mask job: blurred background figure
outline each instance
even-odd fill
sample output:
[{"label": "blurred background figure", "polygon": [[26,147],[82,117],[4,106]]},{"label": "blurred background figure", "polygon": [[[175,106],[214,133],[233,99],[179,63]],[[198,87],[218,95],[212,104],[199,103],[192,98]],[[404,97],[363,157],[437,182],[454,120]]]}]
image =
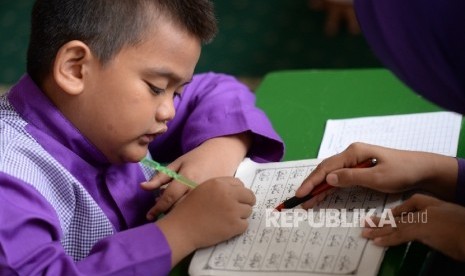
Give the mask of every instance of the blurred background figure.
[{"label": "blurred background figure", "polygon": [[324,33],[328,36],[334,36],[339,34],[341,27],[345,27],[350,34],[356,35],[361,33],[355,14],[353,6],[353,0],[309,0],[308,3],[310,9],[317,11],[323,11],[326,13],[326,17],[324,27]]}]

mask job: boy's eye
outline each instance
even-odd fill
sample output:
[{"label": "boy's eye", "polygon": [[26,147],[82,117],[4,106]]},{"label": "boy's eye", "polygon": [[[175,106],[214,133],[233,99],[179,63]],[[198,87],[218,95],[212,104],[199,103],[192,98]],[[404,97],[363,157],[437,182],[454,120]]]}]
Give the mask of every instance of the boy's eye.
[{"label": "boy's eye", "polygon": [[157,87],[149,83],[147,83],[147,84],[150,89],[155,95],[159,95],[165,92],[165,90]]},{"label": "boy's eye", "polygon": [[174,91],[173,99],[176,98],[182,98],[183,90],[184,92],[185,86],[187,84],[183,84]]}]

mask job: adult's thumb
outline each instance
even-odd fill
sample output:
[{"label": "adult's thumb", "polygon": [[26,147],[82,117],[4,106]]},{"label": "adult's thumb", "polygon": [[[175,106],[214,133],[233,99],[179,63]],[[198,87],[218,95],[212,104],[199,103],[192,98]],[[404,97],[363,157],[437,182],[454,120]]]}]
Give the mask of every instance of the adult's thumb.
[{"label": "adult's thumb", "polygon": [[331,185],[336,187],[340,187],[363,186],[368,186],[370,182],[369,172],[367,174],[367,169],[359,168],[345,168],[334,171],[330,173],[326,176],[326,182]]}]

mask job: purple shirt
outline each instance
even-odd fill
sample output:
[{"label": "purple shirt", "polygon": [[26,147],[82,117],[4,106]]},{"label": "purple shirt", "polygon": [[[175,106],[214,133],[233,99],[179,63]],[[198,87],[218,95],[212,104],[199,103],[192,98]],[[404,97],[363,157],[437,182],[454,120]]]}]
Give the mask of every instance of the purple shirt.
[{"label": "purple shirt", "polygon": [[[153,193],[141,190],[139,184],[152,176],[152,172],[136,163],[117,165],[109,164],[105,158],[56,108],[37,87],[29,77],[25,76],[11,90],[7,95],[0,98],[0,203],[0,274],[40,275],[99,275],[103,274],[122,275],[132,274],[141,275],[162,275],[170,273],[171,252],[164,236],[155,224],[145,221],[145,214],[154,202]],[[264,115],[254,105],[254,97],[245,87],[229,76],[213,74],[196,75],[193,82],[187,87],[182,99],[177,104],[177,117],[171,124],[169,132],[151,148],[152,154],[169,160],[193,148],[204,140],[221,135],[250,131],[254,136],[253,150],[249,153],[256,160],[278,161],[283,155],[283,144]],[[197,120],[209,117],[205,112],[215,115],[207,130]],[[169,154],[171,146],[177,154]]]},{"label": "purple shirt", "polygon": [[[433,102],[443,107],[465,115],[465,28],[465,0],[459,0],[406,0],[356,0],[354,4],[358,20],[364,35],[374,52],[383,63],[389,69],[411,88],[418,93]],[[465,206],[465,160],[458,159],[459,171],[457,189],[457,201]]]}]

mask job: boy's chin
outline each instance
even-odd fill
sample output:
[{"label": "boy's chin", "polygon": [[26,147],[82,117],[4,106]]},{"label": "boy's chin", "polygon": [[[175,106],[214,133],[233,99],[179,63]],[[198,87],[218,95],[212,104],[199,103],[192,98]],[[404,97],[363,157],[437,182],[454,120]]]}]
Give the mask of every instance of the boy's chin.
[{"label": "boy's chin", "polygon": [[145,150],[141,150],[143,149],[137,151],[129,152],[121,158],[121,163],[135,163],[140,162],[143,158],[147,156],[148,150],[146,147]]}]

